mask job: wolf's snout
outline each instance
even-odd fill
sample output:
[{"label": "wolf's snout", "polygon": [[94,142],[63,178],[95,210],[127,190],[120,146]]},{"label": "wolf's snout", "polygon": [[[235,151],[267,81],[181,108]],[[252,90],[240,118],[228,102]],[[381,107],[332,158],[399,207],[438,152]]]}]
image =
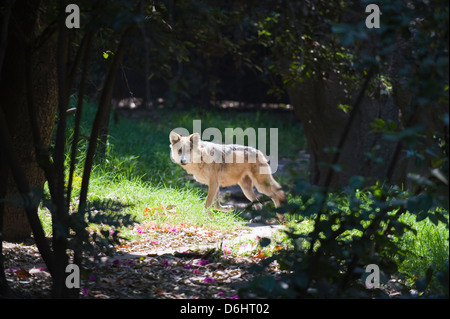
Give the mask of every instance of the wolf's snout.
[{"label": "wolf's snout", "polygon": [[185,165],[187,164],[187,160],[185,159],[180,159],[180,164]]}]

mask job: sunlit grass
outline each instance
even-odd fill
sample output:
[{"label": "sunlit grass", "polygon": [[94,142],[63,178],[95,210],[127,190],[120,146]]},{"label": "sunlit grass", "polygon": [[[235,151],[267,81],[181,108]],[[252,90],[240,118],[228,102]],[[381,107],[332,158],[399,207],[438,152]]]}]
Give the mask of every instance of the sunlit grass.
[{"label": "sunlit grass", "polygon": [[[414,279],[426,277],[426,271],[431,267],[434,272],[444,271],[448,267],[449,253],[449,235],[448,226],[439,221],[437,225],[428,219],[417,222],[414,215],[410,214],[403,214],[399,220],[411,226],[416,231],[416,235],[412,232],[406,232],[399,240],[401,247],[406,251],[406,255],[404,259],[400,264],[399,268],[400,272],[406,274],[409,279]],[[435,280],[431,283],[431,287],[437,287],[441,285]]]},{"label": "sunlit grass", "polygon": [[[243,224],[243,220],[238,211],[229,213],[204,210],[207,189],[188,179],[185,171],[170,160],[169,135],[170,131],[178,126],[193,131],[193,120],[202,120],[202,128],[215,127],[224,132],[225,128],[264,128],[279,127],[279,149],[283,156],[294,156],[296,152],[304,148],[305,144],[300,124],[294,120],[286,123],[286,116],[270,116],[264,113],[253,112],[251,117],[241,113],[235,116],[230,116],[229,112],[215,111],[204,112],[201,108],[179,112],[169,110],[158,110],[155,114],[155,118],[147,118],[139,120],[132,120],[119,117],[118,123],[111,120],[106,155],[103,159],[96,159],[91,175],[88,196],[88,202],[111,200],[123,206],[121,213],[131,215],[138,223],[150,221],[158,225],[200,225],[228,232]],[[74,185],[71,201],[73,210],[76,210],[83,172],[83,167],[88,140],[84,138],[79,142]],[[81,132],[82,136],[89,136],[96,109],[91,101],[84,106]],[[46,233],[51,234],[51,217],[47,209],[41,207],[40,214]],[[124,237],[134,237],[133,229],[129,228],[119,230]],[[69,128],[67,136],[70,146],[73,134]],[[66,150],[66,165],[68,168],[70,150]],[[70,129],[73,125],[71,117],[68,124]]]},{"label": "sunlit grass", "polygon": [[[120,118],[118,123],[112,122],[105,158],[96,160],[91,177],[88,198],[89,202],[110,200],[122,206],[120,213],[132,215],[137,225],[119,229],[121,236],[132,240],[139,237],[135,227],[151,224],[160,227],[199,226],[228,233],[241,229],[244,222],[239,211],[229,213],[205,210],[206,188],[188,179],[185,171],[170,160],[168,134],[175,127],[185,127],[191,131],[193,119],[202,119],[202,128],[215,127],[222,131],[227,127],[255,127],[279,127],[279,146],[280,156],[294,157],[297,152],[305,147],[304,138],[298,123],[279,116],[269,116],[263,113],[257,113],[252,116],[232,116],[228,113],[220,112],[204,112],[200,109],[183,112],[174,112],[170,110],[157,110],[154,119],[131,120]],[[398,243],[408,254],[403,262],[399,262],[399,271],[411,279],[423,277],[430,266],[437,271],[444,269],[448,256],[448,225],[441,224],[435,225],[428,220],[416,222],[414,216],[405,213],[400,219],[417,231],[416,235],[408,231],[401,237],[397,238]],[[252,246],[251,255],[256,252],[262,256],[269,256],[280,249],[293,249],[293,243],[288,240],[285,233],[281,232],[272,237],[271,244],[263,248],[252,242],[247,243]],[[313,216],[304,217],[294,214],[286,217],[286,229],[296,234],[308,235],[314,228]],[[71,200],[72,208],[76,211],[80,188],[85,152],[87,145],[86,139],[79,143],[78,161],[74,179],[74,187]],[[87,137],[90,133],[90,126],[95,113],[95,106],[86,105],[83,122],[82,133]],[[51,216],[46,208],[41,207],[39,212],[46,234],[51,235]],[[339,209],[346,210],[349,204],[344,198],[338,196],[332,198]],[[302,204],[302,197],[288,194],[289,204]],[[279,180],[284,185],[295,181],[293,177],[284,175]],[[229,248],[233,255],[242,253],[241,245]],[[306,250],[309,243],[302,238],[296,245]],[[356,195],[360,197],[362,205],[367,201],[363,192]],[[340,238],[357,235],[358,229],[353,233],[346,232]],[[93,229],[105,227],[109,225],[92,225]],[[65,158],[69,160],[69,149]],[[71,131],[68,136],[70,142]]]}]

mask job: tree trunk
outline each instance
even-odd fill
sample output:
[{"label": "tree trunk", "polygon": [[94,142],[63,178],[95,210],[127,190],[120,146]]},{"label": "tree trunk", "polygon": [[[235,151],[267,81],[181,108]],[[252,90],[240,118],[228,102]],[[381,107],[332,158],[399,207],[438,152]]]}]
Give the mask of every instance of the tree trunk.
[{"label": "tree trunk", "polygon": [[[16,2],[12,10],[7,39],[7,43],[0,83],[0,104],[6,119],[8,128],[14,144],[14,152],[17,156],[33,189],[37,191],[43,188],[45,181],[45,176],[36,159],[34,138],[30,119],[35,115],[43,149],[47,149],[50,144],[54,125],[57,102],[56,49],[56,38],[51,36],[36,47],[40,26],[44,25],[46,3],[35,1],[29,1],[26,5],[20,2]],[[12,240],[22,240],[30,236],[31,230],[16,186],[8,169],[3,165],[0,169],[0,181],[3,185],[0,189],[0,198],[7,198],[4,208],[3,217],[3,239]],[[31,82],[27,88],[27,72],[26,63],[28,56],[30,60],[30,71],[32,75]],[[33,102],[33,110],[30,115],[27,94],[27,89],[30,89]],[[24,6],[28,10],[23,10]]]},{"label": "tree trunk", "polygon": [[[426,141],[416,146],[416,150],[426,155],[426,147],[434,147],[433,152],[440,153],[436,150],[435,133],[443,130],[442,114],[448,113],[448,104],[429,105],[419,106],[414,101],[414,96],[418,93],[404,87],[405,77],[400,75],[406,58],[411,55],[412,47],[411,41],[406,42],[401,39],[396,39],[396,49],[391,57],[387,59],[386,75],[392,82],[392,92],[388,94],[381,94],[381,90],[372,88],[366,92],[356,114],[340,153],[338,164],[342,166],[342,171],[334,175],[329,186],[343,186],[347,185],[351,176],[358,175],[381,181],[388,179],[390,183],[410,189],[414,185],[408,177],[408,173],[418,173],[425,176],[429,175],[429,168],[433,166],[431,156],[425,156],[424,162],[421,167],[416,165],[414,157],[405,156],[405,145],[396,141],[389,141],[384,138],[382,133],[373,133],[373,129],[370,123],[378,118],[396,123],[400,129],[422,125],[428,129],[425,133]],[[354,101],[346,99],[344,86],[340,84],[337,76],[331,76],[327,81],[322,78],[308,78],[302,83],[297,83],[288,90],[289,94],[296,116],[301,120],[311,156],[311,182],[320,186],[324,186],[329,166],[333,158],[332,148],[336,147],[350,116],[338,108],[338,104],[354,105]],[[357,85],[356,92],[352,92],[354,97],[359,94]]]},{"label": "tree trunk", "polygon": [[[398,108],[394,105],[392,96],[382,96],[377,99],[370,98],[365,94],[355,115],[353,123],[349,129],[347,137],[339,155],[339,160],[334,168],[337,172],[330,181],[330,185],[325,185],[326,179],[330,165],[333,161],[334,153],[349,118],[349,114],[338,108],[339,103],[351,106],[355,103],[346,99],[344,88],[337,79],[314,79],[310,78],[290,89],[289,94],[297,117],[301,120],[311,156],[311,182],[316,185],[323,186],[341,187],[347,185],[352,176],[357,175],[383,180],[386,176],[389,164],[395,151],[396,143],[390,142],[383,139],[380,133],[371,133],[372,128],[370,124],[375,118],[381,118],[386,121],[390,120],[398,123]],[[375,156],[371,159],[367,155],[370,151]],[[355,98],[359,92],[355,92]]]},{"label": "tree trunk", "polygon": [[[143,106],[146,110],[151,108],[151,102],[150,83],[149,79],[150,75],[150,50],[149,46],[150,40],[147,35],[145,21],[141,23],[141,33],[143,42],[144,50],[144,71],[145,79],[144,83],[145,93],[143,102]],[[145,12],[144,1],[140,0],[140,13],[145,17]]]}]

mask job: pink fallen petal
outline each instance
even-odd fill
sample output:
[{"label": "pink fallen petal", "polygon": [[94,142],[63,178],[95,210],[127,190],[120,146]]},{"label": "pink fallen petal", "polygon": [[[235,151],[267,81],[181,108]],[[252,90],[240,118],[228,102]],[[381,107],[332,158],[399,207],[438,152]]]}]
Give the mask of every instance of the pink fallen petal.
[{"label": "pink fallen petal", "polygon": [[206,259],[202,259],[198,261],[197,264],[203,266],[210,264],[210,261]]},{"label": "pink fallen petal", "polygon": [[198,269],[194,269],[193,272],[194,275],[200,275],[201,273],[202,272]]}]

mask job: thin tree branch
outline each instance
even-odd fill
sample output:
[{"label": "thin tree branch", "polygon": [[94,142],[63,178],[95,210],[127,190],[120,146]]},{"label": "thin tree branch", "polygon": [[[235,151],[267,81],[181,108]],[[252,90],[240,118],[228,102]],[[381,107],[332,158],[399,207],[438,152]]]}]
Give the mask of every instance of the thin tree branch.
[{"label": "thin tree branch", "polygon": [[56,196],[51,198],[55,206],[55,210],[52,215],[53,235],[53,246],[55,257],[55,272],[53,278],[53,288],[52,292],[53,296],[57,298],[68,297],[68,290],[65,286],[65,269],[68,262],[68,257],[66,252],[67,246],[67,238],[69,234],[68,223],[68,211],[66,210],[65,193],[65,177],[64,152],[66,141],[65,130],[66,132],[66,112],[68,103],[67,84],[67,72],[68,50],[69,41],[64,19],[64,0],[59,0],[58,30],[57,57],[58,102],[58,122],[55,141],[55,148],[53,157],[56,176]]},{"label": "thin tree branch", "polygon": [[99,105],[92,129],[83,173],[82,184],[80,192],[79,207],[80,211],[84,210],[87,199],[88,188],[90,176],[93,164],[93,160],[95,155],[98,139],[100,133],[101,125],[105,116],[107,116],[108,103],[110,103],[113,86],[116,74],[122,58],[125,52],[126,47],[125,43],[125,39],[128,35],[132,27],[129,27],[124,33],[120,42],[116,53],[113,57],[112,63],[109,69],[99,102]]},{"label": "thin tree branch", "polygon": [[[320,222],[324,207],[327,200],[327,195],[330,189],[330,185],[334,174],[333,166],[339,162],[340,154],[356,117],[357,112],[358,112],[368,85],[372,77],[373,73],[371,69],[367,74],[365,80],[354,104],[348,120],[340,137],[337,147],[337,151],[334,155],[326,177],[323,192],[324,194],[320,208],[314,221],[315,228],[311,234],[311,239],[310,246],[306,254],[310,256],[308,268],[308,287],[316,271],[319,259],[323,256],[318,252],[314,255],[312,254],[315,246],[315,242],[319,239],[319,231],[317,230],[317,226]],[[340,230],[337,230],[333,235],[338,236]],[[352,260],[352,264],[356,264],[358,260]]]},{"label": "thin tree branch", "polygon": [[80,80],[78,95],[77,111],[75,117],[75,122],[73,139],[71,149],[70,162],[69,177],[67,191],[67,205],[70,205],[71,193],[72,192],[73,176],[75,170],[76,158],[76,154],[77,150],[80,131],[81,118],[83,109],[84,95],[85,94],[87,75],[90,58],[90,49],[92,44],[93,38],[93,32],[89,32],[85,38],[86,42],[84,48],[85,51],[82,64],[82,72]]},{"label": "thin tree branch", "polygon": [[[372,77],[372,71],[369,71],[364,82],[360,91],[355,101],[348,120],[341,135],[338,143],[336,147],[337,151],[334,153],[333,158],[327,173],[323,189],[324,195],[320,208],[315,219],[315,226],[319,222],[322,215],[322,211],[326,200],[326,196],[329,191],[331,182],[334,174],[333,166],[339,162],[341,151],[344,145],[354,121],[363,99],[365,92]],[[313,241],[308,251],[308,254],[312,254],[314,243]],[[312,240],[315,241],[318,237],[314,239]]]}]

